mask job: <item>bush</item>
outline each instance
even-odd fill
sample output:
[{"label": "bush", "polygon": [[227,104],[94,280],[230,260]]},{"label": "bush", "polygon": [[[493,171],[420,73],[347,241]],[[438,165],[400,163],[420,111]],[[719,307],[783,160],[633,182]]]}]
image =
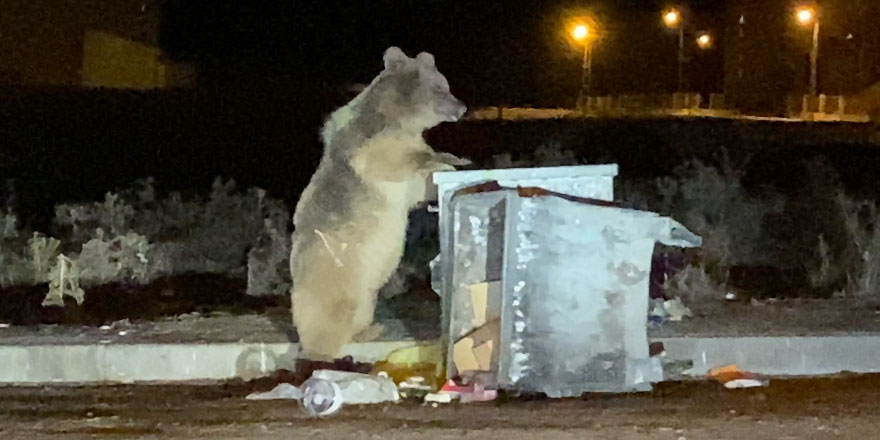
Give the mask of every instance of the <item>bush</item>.
[{"label": "bush", "polygon": [[291,275],[289,263],[290,251],[290,245],[289,234],[271,219],[266,218],[264,222],[264,228],[256,245],[248,252],[247,273],[247,294],[254,296],[268,296],[286,293],[290,290],[291,282]]},{"label": "bush", "polygon": [[519,168],[526,167],[546,167],[576,165],[580,163],[574,154],[571,150],[564,150],[559,142],[552,142],[547,144],[543,144],[537,147],[531,154],[514,161],[509,153],[505,153],[493,156],[492,161],[489,166],[494,169]]},{"label": "bush", "polygon": [[723,298],[727,292],[726,286],[720,283],[711,277],[704,268],[694,264],[686,266],[683,270],[677,272],[667,279],[663,286],[667,296],[671,298],[680,298],[684,301],[690,303],[695,302],[699,299],[719,298]]},{"label": "bush", "polygon": [[[762,198],[750,195],[742,185],[741,181],[745,164],[732,165],[725,150],[720,160],[720,167],[709,166],[698,160],[691,160],[676,169],[673,176],[660,178],[651,184],[644,182],[631,182],[621,186],[620,193],[625,205],[638,209],[646,209],[670,216],[703,238],[703,243],[692,263],[696,267],[689,267],[671,280],[670,288],[682,293],[691,288],[695,294],[713,297],[726,293],[730,267],[737,265],[749,266],[773,263],[775,242],[764,226],[767,215],[781,213],[783,209],[782,197],[770,193]],[[696,272],[704,272],[705,277]]]},{"label": "bush", "polygon": [[771,238],[763,227],[767,215],[781,213],[784,207],[783,199],[777,195],[767,195],[763,198],[755,197],[747,193],[741,183],[743,166],[738,168],[731,165],[725,152],[720,168],[707,166],[697,160],[690,161],[676,171],[676,179],[659,179],[658,189],[663,199],[661,211],[672,216],[703,237],[701,256],[704,264],[713,265],[723,268],[735,265],[760,265],[772,261],[772,254],[766,250],[772,248]]},{"label": "bush", "polygon": [[58,254],[60,241],[35,232],[29,238],[27,233],[18,229],[16,215],[0,210],[0,265],[3,269],[0,273],[0,286],[5,287],[20,285],[32,285],[47,282],[52,267]]},{"label": "bush", "polygon": [[877,293],[877,287],[880,282],[880,266],[877,261],[880,256],[880,213],[874,201],[856,198],[846,193],[836,171],[817,158],[806,164],[806,175],[810,176],[805,186],[804,201],[799,205],[800,211],[794,212],[792,216],[810,216],[811,221],[804,229],[804,233],[813,238],[807,245],[809,255],[804,264],[811,287],[828,291],[834,290],[855,297],[863,297]]},{"label": "bush", "polygon": [[877,293],[880,282],[880,214],[874,201],[856,201],[839,190],[836,198],[843,229],[843,236],[838,238],[842,242],[837,255],[832,257],[822,235],[817,246],[818,270],[811,272],[817,284],[826,285],[842,274],[845,278],[845,294],[857,297],[863,297]]},{"label": "bush", "polygon": [[103,203],[59,205],[56,209],[55,224],[64,243],[76,246],[96,237],[96,232],[99,228],[115,238],[134,230],[155,245],[152,250],[154,276],[165,276],[186,273],[221,273],[244,276],[248,251],[256,242],[268,224],[278,231],[287,232],[288,211],[282,202],[267,197],[264,190],[253,188],[242,194],[236,192],[234,181],[224,183],[218,178],[214,183],[208,200],[196,197],[184,201],[179,193],[172,193],[165,199],[157,200],[151,179],[139,181],[135,188],[118,194],[107,193]]},{"label": "bush", "polygon": [[80,279],[80,272],[72,260],[61,254],[57,258],[57,262],[50,272],[48,282],[49,286],[49,290],[45,298],[42,303],[43,306],[64,306],[64,296],[69,296],[75,299],[79,305],[84,301],[84,292],[79,283]]},{"label": "bush", "polygon": [[78,303],[83,301],[83,287],[126,281],[143,284],[160,277],[190,273],[214,273],[249,277],[248,293],[260,295],[286,293],[289,282],[288,211],[282,202],[269,198],[262,189],[251,189],[243,194],[236,192],[234,182],[215,181],[210,196],[206,199],[195,197],[185,200],[177,192],[162,200],[156,198],[152,178],[140,181],[130,190],[107,194],[102,202],[79,204],[61,204],[56,206],[53,226],[60,240],[35,233],[27,241],[17,228],[15,215],[0,211],[0,264],[4,269],[0,282],[3,286],[48,284],[49,290],[44,305],[63,305],[63,296],[72,296]]}]

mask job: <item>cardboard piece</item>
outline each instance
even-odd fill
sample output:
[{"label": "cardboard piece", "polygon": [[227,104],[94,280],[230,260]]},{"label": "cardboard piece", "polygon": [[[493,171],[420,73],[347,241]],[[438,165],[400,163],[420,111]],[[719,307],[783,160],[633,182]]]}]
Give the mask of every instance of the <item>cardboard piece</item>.
[{"label": "cardboard piece", "polygon": [[490,283],[484,282],[476,284],[470,286],[470,292],[474,316],[474,322],[476,326],[480,326],[486,323],[487,319],[488,293]]},{"label": "cardboard piece", "polygon": [[484,343],[474,347],[472,351],[475,357],[481,371],[489,371],[491,367],[492,354],[494,345],[494,341],[490,340]]},{"label": "cardboard piece", "polygon": [[474,340],[470,337],[464,337],[455,343],[453,350],[453,357],[456,368],[459,372],[479,370],[480,365],[473,351]]},{"label": "cardboard piece", "polygon": [[453,360],[455,364],[456,370],[460,373],[471,371],[487,371],[491,370],[494,350],[497,345],[496,341],[500,338],[500,319],[495,319],[476,329],[466,336],[458,340],[455,344],[453,350]]}]

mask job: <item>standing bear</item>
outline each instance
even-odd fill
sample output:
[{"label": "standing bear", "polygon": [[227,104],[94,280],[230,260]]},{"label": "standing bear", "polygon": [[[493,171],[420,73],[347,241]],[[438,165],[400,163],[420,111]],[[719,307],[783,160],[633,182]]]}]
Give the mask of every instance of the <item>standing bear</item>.
[{"label": "standing bear", "polygon": [[320,164],[298,201],[293,218],[294,229],[290,259],[292,282],[291,292],[293,321],[298,333],[303,357],[316,360],[337,357],[343,345],[356,340],[366,340],[378,336],[382,326],[372,326],[378,292],[395,270],[403,254],[409,210],[425,200],[431,173],[450,169],[470,162],[447,153],[437,153],[423,140],[423,131],[445,122],[455,122],[466,112],[466,106],[451,94],[447,80],[437,69],[432,55],[423,52],[412,59],[394,46],[384,53],[384,70],[356,97],[330,115],[322,130],[324,150]]}]

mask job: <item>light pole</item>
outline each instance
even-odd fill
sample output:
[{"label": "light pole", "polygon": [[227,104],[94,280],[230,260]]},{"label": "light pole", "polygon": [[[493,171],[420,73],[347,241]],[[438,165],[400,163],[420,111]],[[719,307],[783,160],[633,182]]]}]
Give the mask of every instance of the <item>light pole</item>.
[{"label": "light pole", "polygon": [[683,90],[683,83],[684,45],[684,25],[682,21],[681,14],[677,9],[671,9],[663,14],[663,18],[664,22],[668,28],[678,28],[678,40],[679,45],[678,50],[678,85],[677,90],[681,93]]},{"label": "light pole", "polygon": [[584,46],[583,53],[581,87],[578,99],[579,105],[583,106],[585,98],[589,96],[592,79],[592,53],[591,46],[588,41],[590,37],[590,30],[588,26],[583,24],[575,27],[572,31],[573,38],[578,41]]},{"label": "light pole", "polygon": [[812,41],[812,46],[810,54],[810,82],[809,87],[810,95],[815,96],[817,93],[817,64],[819,44],[819,36],[820,22],[816,12],[810,8],[802,8],[797,11],[796,15],[798,22],[802,25],[806,25],[813,24]]},{"label": "light pole", "polygon": [[744,55],[743,54],[744,50],[743,46],[744,42],[744,35],[745,15],[741,13],[738,23],[738,35],[737,64],[737,75],[738,81],[742,81],[744,71],[743,66]]}]

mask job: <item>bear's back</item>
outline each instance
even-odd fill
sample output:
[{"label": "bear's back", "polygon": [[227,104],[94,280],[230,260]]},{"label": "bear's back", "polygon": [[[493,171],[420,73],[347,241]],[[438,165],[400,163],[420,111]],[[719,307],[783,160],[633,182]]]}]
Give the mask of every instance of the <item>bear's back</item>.
[{"label": "bear's back", "polygon": [[344,222],[350,221],[359,201],[375,197],[370,189],[347,163],[333,160],[323,160],[319,166],[297,204],[294,217],[294,225],[296,229],[308,229],[319,228],[334,229]]}]

